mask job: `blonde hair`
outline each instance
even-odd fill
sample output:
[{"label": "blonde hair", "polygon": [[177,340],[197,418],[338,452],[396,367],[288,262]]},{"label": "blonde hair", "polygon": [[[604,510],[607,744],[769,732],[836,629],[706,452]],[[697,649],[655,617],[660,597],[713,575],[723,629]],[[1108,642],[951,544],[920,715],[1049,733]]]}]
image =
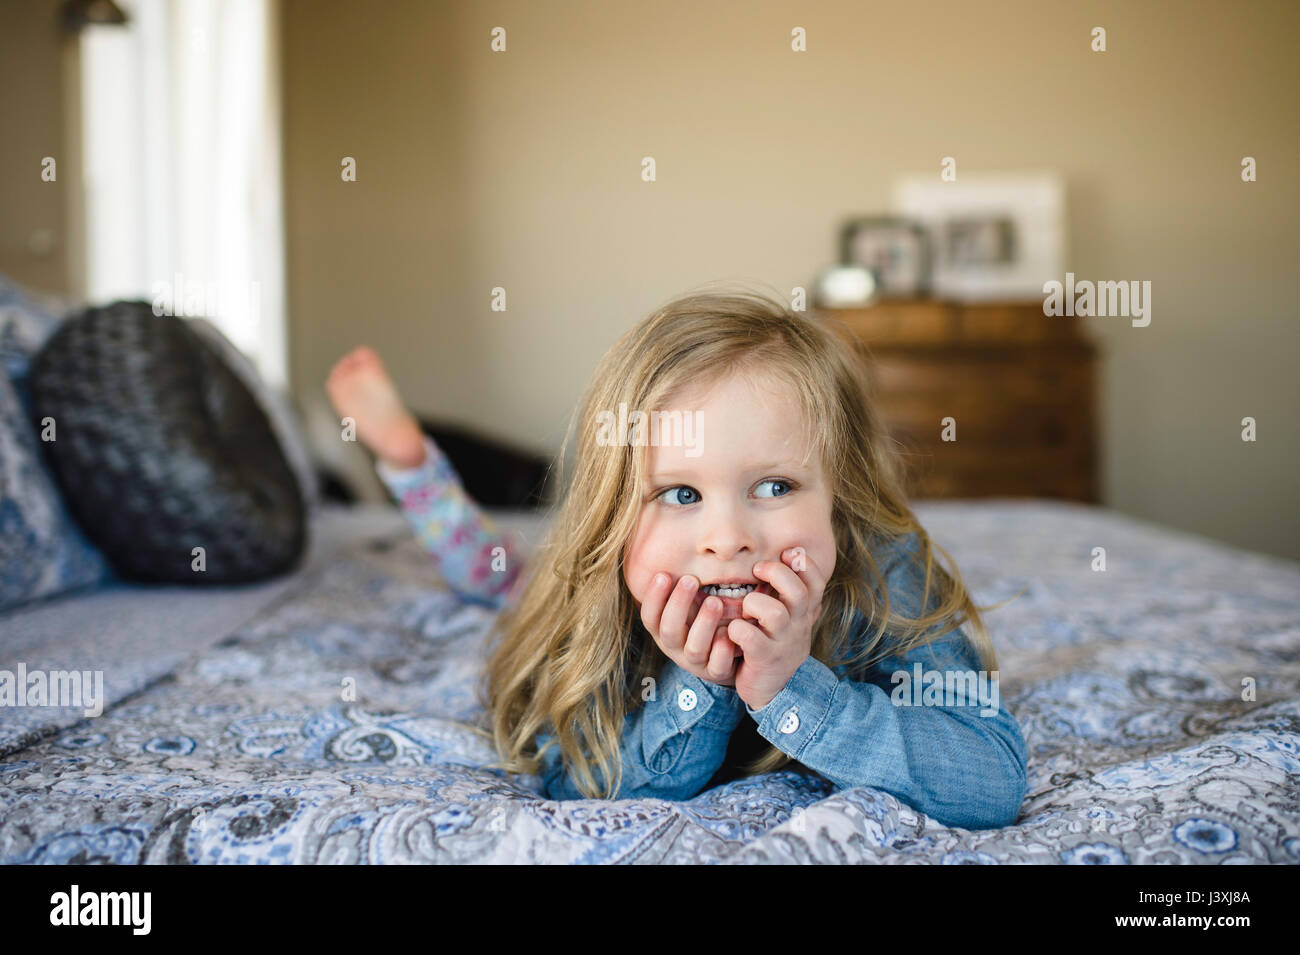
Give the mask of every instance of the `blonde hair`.
[{"label": "blonde hair", "polygon": [[[564,438],[557,465],[561,468],[576,422],[577,446],[572,479],[550,517],[548,531],[533,555],[516,602],[497,618],[486,674],[486,699],[500,768],[515,773],[540,773],[536,739],[540,733],[554,733],[570,776],[588,798],[611,798],[622,782],[619,743],[626,716],[640,705],[642,680],[657,677],[667,659],[646,630],[622,575],[623,558],[645,495],[646,444],[598,442],[598,413],[618,409],[662,409],[672,395],[723,381],[735,374],[770,376],[788,385],[810,427],[813,458],[821,461],[830,492],[837,559],[813,634],[811,655],[831,667],[846,663],[849,675],[862,678],[877,659],[932,642],[965,623],[984,670],[997,670],[996,656],[979,611],[955,569],[946,570],[933,559],[937,549],[951,565],[949,554],[932,542],[907,505],[899,456],[871,403],[869,353],[843,323],[818,313],[796,314],[774,297],[746,290],[691,293],[662,305],[630,330],[602,357]],[[911,533],[917,533],[926,577],[919,618],[906,618],[894,612],[874,552]],[[744,776],[771,771],[792,760],[772,745],[739,770]],[[877,627],[858,652],[850,654],[857,613]],[[594,762],[605,782],[603,791],[590,770]],[[882,641],[887,628],[897,641]]]}]

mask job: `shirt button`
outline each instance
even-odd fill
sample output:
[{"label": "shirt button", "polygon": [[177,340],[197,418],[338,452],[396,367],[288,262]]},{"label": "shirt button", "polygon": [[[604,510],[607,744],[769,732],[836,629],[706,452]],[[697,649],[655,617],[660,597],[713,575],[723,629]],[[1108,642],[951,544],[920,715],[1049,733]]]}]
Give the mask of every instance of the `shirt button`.
[{"label": "shirt button", "polygon": [[686,711],[693,710],[697,704],[697,696],[694,691],[688,688],[680,688],[678,695],[678,704],[681,710]]},{"label": "shirt button", "polygon": [[787,735],[793,733],[798,729],[799,723],[799,719],[794,710],[789,710],[784,714],[777,728],[780,733]]}]

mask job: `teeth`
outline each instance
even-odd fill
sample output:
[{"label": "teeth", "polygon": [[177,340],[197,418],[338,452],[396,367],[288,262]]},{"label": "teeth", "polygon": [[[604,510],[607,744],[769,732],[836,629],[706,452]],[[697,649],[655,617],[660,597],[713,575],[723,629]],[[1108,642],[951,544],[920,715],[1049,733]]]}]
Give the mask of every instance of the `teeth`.
[{"label": "teeth", "polygon": [[703,588],[703,592],[712,596],[729,597],[733,598],[742,597],[755,590],[757,585],[751,584],[747,584],[736,587],[720,587],[716,585],[709,585]]}]

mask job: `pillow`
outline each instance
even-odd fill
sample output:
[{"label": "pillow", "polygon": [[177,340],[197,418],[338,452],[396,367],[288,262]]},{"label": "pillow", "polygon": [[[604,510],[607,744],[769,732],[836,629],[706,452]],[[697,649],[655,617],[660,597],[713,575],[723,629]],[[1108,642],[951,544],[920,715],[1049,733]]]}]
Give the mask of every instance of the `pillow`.
[{"label": "pillow", "polygon": [[87,541],[66,510],[55,485],[43,467],[39,444],[8,375],[0,372],[0,611],[34,600],[101,583],[113,575],[104,557]]},{"label": "pillow", "polygon": [[219,353],[227,366],[237,375],[265,413],[299,485],[308,512],[313,514],[319,506],[321,494],[318,476],[299,420],[290,403],[288,396],[269,386],[262,378],[252,363],[218,328],[205,318],[194,317],[187,320],[191,329],[206,343]]},{"label": "pillow", "polygon": [[85,537],[62,502],[56,485],[46,469],[37,438],[29,423],[30,401],[26,381],[30,358],[58,327],[70,304],[29,290],[0,275],[0,610],[110,580],[114,575],[106,560]]},{"label": "pillow", "polygon": [[149,582],[230,584],[264,579],[290,570],[302,557],[306,533],[305,501],[273,428],[250,391],[216,351],[189,327],[187,319],[154,314],[150,303],[124,300],[67,319],[32,361],[29,377],[33,421],[47,415],[55,420],[56,440],[44,443],[45,453],[65,499],[81,526],[124,578]]},{"label": "pillow", "polygon": [[63,318],[50,304],[41,302],[40,296],[26,291],[5,277],[0,275],[0,369],[6,373],[24,409],[30,408],[26,387],[26,379],[30,358],[53,333]]}]

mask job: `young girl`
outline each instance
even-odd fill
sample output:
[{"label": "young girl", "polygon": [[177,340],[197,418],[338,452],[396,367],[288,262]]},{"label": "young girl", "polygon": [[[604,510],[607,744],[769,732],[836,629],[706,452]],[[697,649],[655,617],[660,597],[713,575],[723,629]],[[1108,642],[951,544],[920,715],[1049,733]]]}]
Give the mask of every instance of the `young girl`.
[{"label": "young girl", "polygon": [[468,598],[500,609],[484,696],[502,769],[542,775],[548,798],[689,798],[720,782],[796,764],[840,786],[881,788],[945,825],[984,829],[1014,823],[1026,791],[1026,748],[1017,721],[1000,703],[994,648],[959,574],[939,566],[930,539],[907,505],[894,450],[872,404],[861,349],[843,325],[800,315],[760,293],[691,294],[662,306],[625,334],[601,360],[578,410],[576,468],[526,575],[514,545],[474,506],[442,453],[405,410],[375,353],[362,347],[339,361],[326,385],[332,400],[379,459],[376,468],[451,588]]}]

